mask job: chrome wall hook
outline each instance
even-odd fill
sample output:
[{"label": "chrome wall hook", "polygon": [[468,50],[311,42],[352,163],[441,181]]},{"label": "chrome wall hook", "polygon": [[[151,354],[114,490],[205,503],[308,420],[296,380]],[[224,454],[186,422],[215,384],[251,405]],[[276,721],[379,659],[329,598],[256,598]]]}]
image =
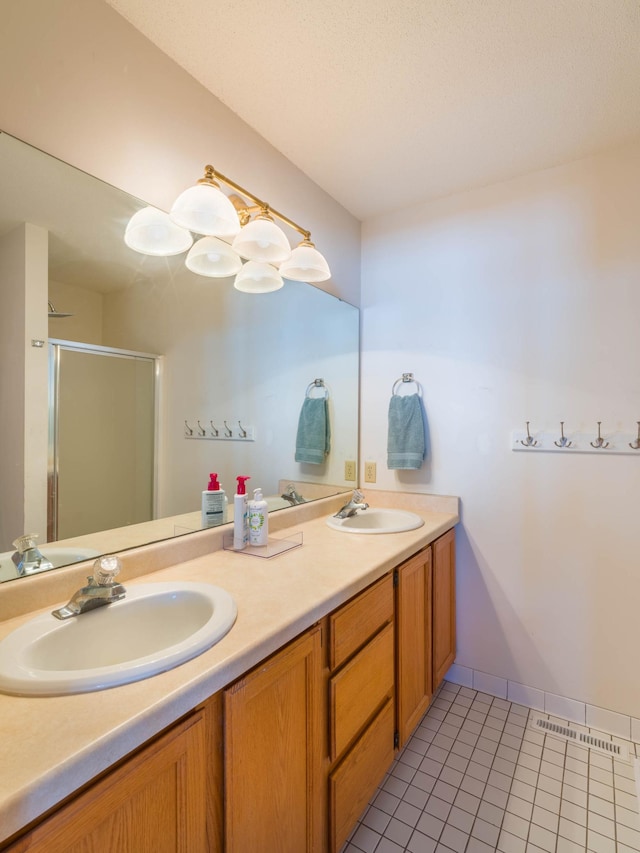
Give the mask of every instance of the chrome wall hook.
[{"label": "chrome wall hook", "polygon": [[224,420],[225,434],[226,437],[231,438],[233,433],[232,434],[232,430],[227,424],[226,420]]},{"label": "chrome wall hook", "polygon": [[186,420],[184,421],[185,427],[185,434],[191,436],[192,436],[194,431],[193,430],[188,424]]},{"label": "chrome wall hook", "polygon": [[609,446],[609,442],[605,442],[601,435],[601,422],[597,422],[598,430],[598,435],[595,442],[590,442],[591,446],[597,449],[604,449]]},{"label": "chrome wall hook", "polygon": [[629,447],[633,449],[634,450],[639,450],[640,448],[640,421],[638,421],[637,424],[638,430],[637,437],[634,442],[629,442]]},{"label": "chrome wall hook", "polygon": [[242,438],[246,438],[247,436],[247,431],[243,428],[241,423],[238,419],[238,424],[240,433],[239,433]]},{"label": "chrome wall hook", "polygon": [[211,427],[212,431],[212,435],[217,438],[219,434],[219,431],[215,426],[212,420],[210,420]]},{"label": "chrome wall hook", "polygon": [[561,430],[561,436],[559,440],[554,441],[554,444],[558,447],[565,447],[567,448],[572,446],[572,442],[564,436],[564,422],[560,422]]},{"label": "chrome wall hook", "polygon": [[526,423],[527,434],[527,438],[524,440],[520,440],[520,444],[526,447],[532,447],[537,446],[538,442],[534,440],[530,433],[529,426],[529,420]]},{"label": "chrome wall hook", "polygon": [[204,427],[203,428],[199,420],[197,420],[198,432],[200,436],[204,436],[206,435],[206,431]]}]

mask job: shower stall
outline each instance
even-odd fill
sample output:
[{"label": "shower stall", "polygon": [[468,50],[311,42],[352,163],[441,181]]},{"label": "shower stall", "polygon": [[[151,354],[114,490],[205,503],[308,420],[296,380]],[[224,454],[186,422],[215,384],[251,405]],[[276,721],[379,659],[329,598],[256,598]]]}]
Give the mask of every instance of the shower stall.
[{"label": "shower stall", "polygon": [[156,511],[158,394],[161,360],[159,356],[68,341],[49,339],[49,425],[47,538],[50,542],[152,520]]}]

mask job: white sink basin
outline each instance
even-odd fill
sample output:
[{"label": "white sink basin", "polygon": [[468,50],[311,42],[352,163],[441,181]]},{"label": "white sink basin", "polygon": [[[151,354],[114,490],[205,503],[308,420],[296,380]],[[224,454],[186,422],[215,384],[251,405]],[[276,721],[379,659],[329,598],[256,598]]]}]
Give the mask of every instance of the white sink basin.
[{"label": "white sink basin", "polygon": [[343,532],[361,534],[381,534],[403,532],[419,528],[424,525],[424,520],[416,514],[405,510],[374,508],[370,508],[366,510],[359,510],[356,515],[342,519],[332,516],[327,519],[327,525],[332,528]]},{"label": "white sink basin", "polygon": [[[95,549],[82,547],[49,545],[45,544],[39,549],[43,556],[52,563],[54,567],[59,567],[100,556],[101,552]],[[16,566],[12,560],[12,552],[0,553],[0,581],[8,580],[19,577]],[[36,574],[33,570],[30,574]]]},{"label": "white sink basin", "polygon": [[183,582],[143,584],[129,588],[124,599],[62,621],[47,613],[36,617],[15,630],[0,642],[0,691],[17,695],[47,696],[94,691],[143,679],[170,669],[200,654],[222,638],[233,626],[237,613],[235,601],[227,591],[213,585]]}]

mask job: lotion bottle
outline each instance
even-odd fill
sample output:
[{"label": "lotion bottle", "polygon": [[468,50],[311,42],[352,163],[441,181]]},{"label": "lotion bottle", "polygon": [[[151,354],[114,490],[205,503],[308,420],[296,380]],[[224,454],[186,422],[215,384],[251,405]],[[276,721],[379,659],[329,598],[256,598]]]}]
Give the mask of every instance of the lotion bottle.
[{"label": "lotion bottle", "polygon": [[234,524],[233,547],[236,550],[241,550],[246,547],[248,540],[248,519],[246,489],[245,482],[251,477],[245,476],[237,476],[237,490],[234,499]]},{"label": "lotion bottle", "polygon": [[220,488],[216,473],[210,473],[209,483],[207,489],[202,492],[201,517],[201,524],[203,528],[213,527],[222,524],[226,519],[224,500],[224,493]]},{"label": "lotion bottle", "polygon": [[261,488],[256,488],[254,492],[253,500],[248,502],[249,544],[253,546],[264,546],[268,544],[268,507],[267,502],[263,497]]}]

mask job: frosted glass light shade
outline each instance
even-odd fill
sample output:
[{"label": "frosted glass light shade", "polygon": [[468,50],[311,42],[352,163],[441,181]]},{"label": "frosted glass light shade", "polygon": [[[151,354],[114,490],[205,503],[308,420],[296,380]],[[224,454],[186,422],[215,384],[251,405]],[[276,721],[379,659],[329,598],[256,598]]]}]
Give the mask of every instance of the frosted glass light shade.
[{"label": "frosted glass light shade", "polygon": [[226,243],[216,237],[202,237],[193,245],[186,258],[185,263],[188,269],[199,275],[216,278],[221,278],[234,275],[242,268],[242,261],[238,254]]},{"label": "frosted glass light shade", "polygon": [[234,287],[241,291],[249,293],[265,293],[274,291],[283,287],[283,282],[282,278],[276,269],[271,265],[254,261],[248,261],[242,268],[236,277],[234,283]]},{"label": "frosted glass light shade", "polygon": [[259,216],[243,227],[232,243],[233,248],[244,258],[262,263],[278,264],[291,256],[291,248],[286,236],[280,227],[270,218]]},{"label": "frosted glass light shade", "polygon": [[126,227],[124,239],[127,246],[133,250],[147,255],[158,256],[169,256],[179,254],[189,249],[193,242],[192,234],[175,224],[166,212],[148,206],[134,213]]},{"label": "frosted glass light shade", "polygon": [[328,280],[332,275],[325,259],[310,241],[302,241],[292,252],[290,258],[284,261],[279,268],[280,274],[285,278],[292,280],[306,282],[320,282]]},{"label": "frosted glass light shade", "polygon": [[198,234],[210,236],[227,237],[232,237],[239,233],[240,227],[237,213],[232,203],[219,188],[206,184],[198,184],[186,190],[178,196],[171,209],[170,214],[171,219],[178,225]]}]

